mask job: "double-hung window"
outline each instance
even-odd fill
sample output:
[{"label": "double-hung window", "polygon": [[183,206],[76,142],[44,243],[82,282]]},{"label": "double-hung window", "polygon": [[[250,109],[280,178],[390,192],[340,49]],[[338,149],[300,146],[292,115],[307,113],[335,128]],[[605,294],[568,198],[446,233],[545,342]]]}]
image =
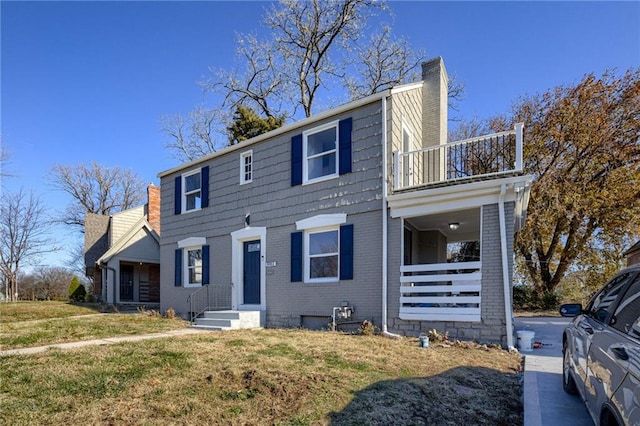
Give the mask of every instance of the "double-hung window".
[{"label": "double-hung window", "polygon": [[250,151],[243,152],[240,157],[240,184],[244,184],[252,182],[253,171],[252,150],[248,150]]},{"label": "double-hung window", "polygon": [[337,121],[303,132],[303,155],[304,159],[303,168],[303,174],[305,183],[306,183],[338,176],[338,122]]},{"label": "double-hung window", "polygon": [[199,210],[202,206],[201,204],[202,196],[201,188],[202,186],[201,174],[200,170],[183,176],[184,182],[184,192],[183,196],[184,200],[185,211]]},{"label": "double-hung window", "polygon": [[190,247],[183,250],[184,255],[185,275],[184,281],[185,287],[202,285],[202,268],[203,264],[202,247]]},{"label": "double-hung window", "polygon": [[324,214],[295,222],[297,231],[291,234],[291,281],[310,283],[337,282],[341,280],[353,280],[353,224],[346,224],[346,214]]},{"label": "double-hung window", "polygon": [[305,233],[305,251],[306,255],[305,260],[306,281],[311,282],[334,281],[338,280],[339,272],[339,228],[312,232]]},{"label": "double-hung window", "polygon": [[205,237],[190,237],[178,242],[178,247],[175,252],[175,286],[195,287],[209,284],[209,276],[210,270],[209,266],[210,248],[206,243]]}]

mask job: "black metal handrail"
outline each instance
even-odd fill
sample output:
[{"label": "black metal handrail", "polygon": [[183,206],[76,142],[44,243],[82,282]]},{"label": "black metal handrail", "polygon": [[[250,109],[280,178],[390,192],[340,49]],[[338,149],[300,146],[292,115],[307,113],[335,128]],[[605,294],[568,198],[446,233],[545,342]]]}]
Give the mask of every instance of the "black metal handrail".
[{"label": "black metal handrail", "polygon": [[232,308],[232,290],[233,284],[208,284],[199,288],[187,297],[187,303],[189,306],[189,311],[190,321],[193,323],[195,319],[205,311],[218,310],[226,310]]}]

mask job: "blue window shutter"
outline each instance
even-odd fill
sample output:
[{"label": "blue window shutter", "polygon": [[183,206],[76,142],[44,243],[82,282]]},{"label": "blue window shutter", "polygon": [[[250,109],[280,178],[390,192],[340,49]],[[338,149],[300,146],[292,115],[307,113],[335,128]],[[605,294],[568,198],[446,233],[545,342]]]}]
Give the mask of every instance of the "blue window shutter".
[{"label": "blue window shutter", "polygon": [[204,208],[209,206],[209,165],[201,168],[201,207]]},{"label": "blue window shutter", "polygon": [[301,185],[303,180],[303,141],[302,134],[292,136],[291,143],[291,186]]},{"label": "blue window shutter", "polygon": [[173,284],[177,287],[178,287],[182,285],[182,249],[176,249],[175,252],[175,270],[174,274],[175,278],[175,283]]},{"label": "blue window shutter", "polygon": [[352,117],[339,121],[339,174],[341,175],[352,172]]},{"label": "blue window shutter", "polygon": [[210,284],[210,274],[209,253],[210,255],[209,245],[203,245],[202,248],[202,285],[206,285]]},{"label": "blue window shutter", "polygon": [[302,282],[303,258],[303,232],[293,232],[291,235],[291,282]]},{"label": "blue window shutter", "polygon": [[178,176],[175,178],[174,193],[174,213],[177,215],[181,214],[181,210],[182,190],[181,186],[182,182],[182,176]]},{"label": "blue window shutter", "polygon": [[353,280],[353,268],[354,256],[353,245],[354,247],[353,238],[353,225],[349,224],[340,226],[340,280]]}]

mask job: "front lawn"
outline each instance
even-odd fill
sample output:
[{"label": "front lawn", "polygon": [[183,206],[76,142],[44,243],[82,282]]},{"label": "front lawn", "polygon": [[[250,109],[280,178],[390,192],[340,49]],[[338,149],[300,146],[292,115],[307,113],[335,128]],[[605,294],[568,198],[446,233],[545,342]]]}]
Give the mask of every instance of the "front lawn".
[{"label": "front lawn", "polygon": [[30,320],[57,318],[61,318],[80,315],[94,314],[99,313],[99,308],[98,304],[74,304],[66,302],[52,301],[39,301],[35,302],[25,301],[15,302],[0,303],[0,323],[5,324],[9,322],[16,322]]},{"label": "front lawn", "polygon": [[34,355],[2,357],[0,368],[0,424],[13,424],[339,424],[522,425],[522,409],[520,384],[521,358],[518,354],[476,345],[460,345],[419,347],[417,339],[405,338],[394,340],[377,336],[359,336],[328,332],[265,329],[217,332],[64,351],[54,350]]}]

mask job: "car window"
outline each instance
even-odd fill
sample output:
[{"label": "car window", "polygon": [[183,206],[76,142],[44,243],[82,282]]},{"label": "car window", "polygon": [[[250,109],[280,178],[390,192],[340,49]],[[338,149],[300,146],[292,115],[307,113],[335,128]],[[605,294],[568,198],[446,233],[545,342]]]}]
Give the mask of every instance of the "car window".
[{"label": "car window", "polygon": [[591,301],[586,310],[588,315],[601,322],[605,321],[609,312],[609,307],[616,299],[622,289],[623,289],[629,278],[629,273],[624,273],[614,278],[601,289]]},{"label": "car window", "polygon": [[615,311],[610,323],[612,327],[624,333],[626,333],[636,338],[640,338],[640,274],[629,287]]}]

